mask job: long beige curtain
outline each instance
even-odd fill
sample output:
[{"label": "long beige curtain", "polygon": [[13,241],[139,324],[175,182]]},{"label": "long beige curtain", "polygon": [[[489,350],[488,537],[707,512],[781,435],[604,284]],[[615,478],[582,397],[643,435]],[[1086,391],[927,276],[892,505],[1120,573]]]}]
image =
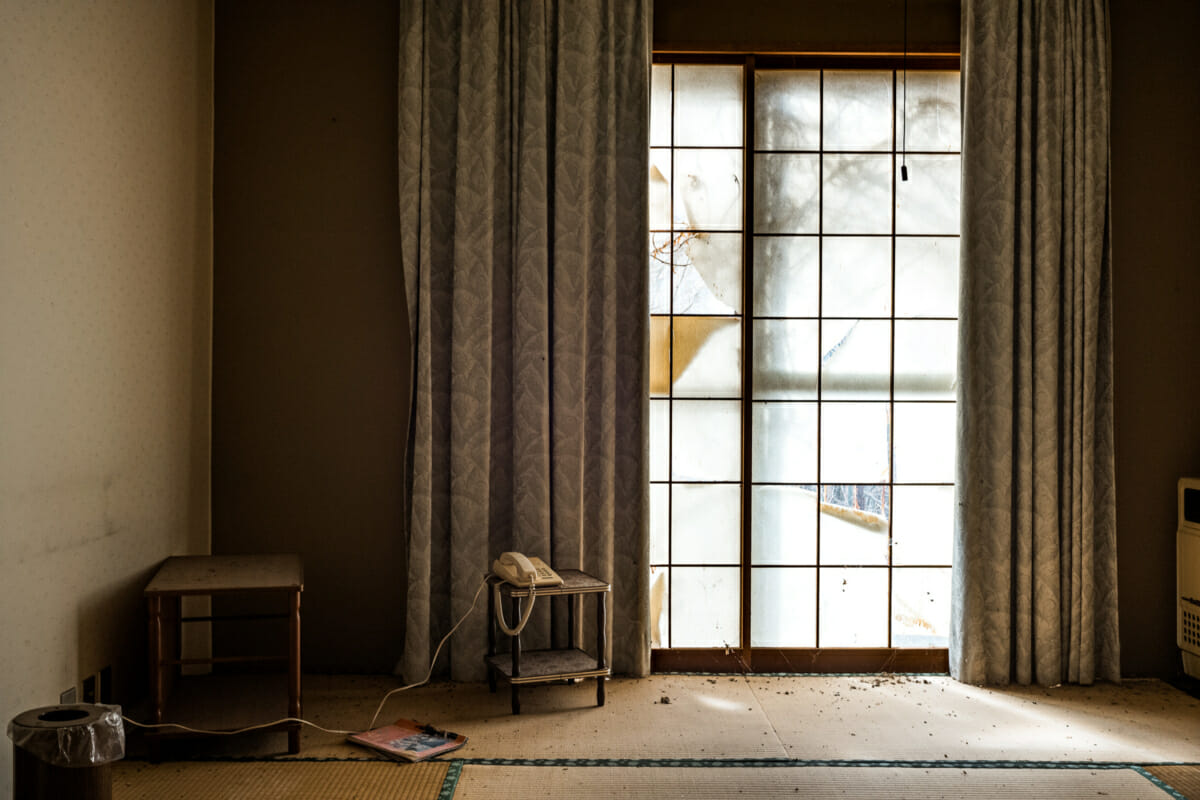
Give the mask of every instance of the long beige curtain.
[{"label": "long beige curtain", "polygon": [[[438,641],[467,610],[493,558],[510,549],[541,557],[556,568],[578,568],[612,582],[608,620],[612,667],[620,673],[648,672],[647,381],[647,154],[651,0],[421,0],[401,4],[399,172],[402,251],[414,352],[414,406],[409,448],[410,514],[406,639],[400,670],[409,679],[423,678]],[[477,609],[450,640],[437,671],[461,680],[482,678],[486,604],[482,595]],[[522,646],[564,645],[566,616],[544,599],[536,607]],[[594,641],[595,614],[584,613],[584,641]]]},{"label": "long beige curtain", "polygon": [[965,0],[963,7],[963,201],[957,502],[951,674],[966,683],[1054,683],[1120,679],[1118,628],[1112,415],[1108,13],[1106,0]]}]

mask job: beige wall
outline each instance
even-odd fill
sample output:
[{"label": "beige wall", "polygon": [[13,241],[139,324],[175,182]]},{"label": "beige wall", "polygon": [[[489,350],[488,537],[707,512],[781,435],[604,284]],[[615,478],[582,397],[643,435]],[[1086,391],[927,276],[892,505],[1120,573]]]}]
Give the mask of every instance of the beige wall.
[{"label": "beige wall", "polygon": [[1197,156],[1196,132],[1200,129],[1200,105],[1194,49],[1200,33],[1200,5],[1191,0],[1110,0],[1112,41],[1112,217],[1114,268],[1114,343],[1119,591],[1123,673],[1171,676],[1182,670],[1175,642],[1175,578],[1176,484],[1179,477],[1200,475],[1200,160]]},{"label": "beige wall", "polygon": [[654,49],[684,52],[726,51],[769,52],[902,52],[904,43],[906,4],[908,16],[908,46],[910,52],[951,53],[959,51],[959,0],[849,0],[758,0],[739,2],[728,0],[656,0],[654,4]]},{"label": "beige wall", "polygon": [[[409,343],[399,243],[396,128],[397,122],[398,14],[396,0],[232,0],[216,6],[214,219],[213,550],[220,553],[298,552],[304,561],[302,664],[308,669],[391,673],[403,648],[404,568],[403,458],[408,415]],[[248,649],[257,634],[226,625],[214,631],[217,650]]]},{"label": "beige wall", "polygon": [[[87,3],[5,0],[0,10],[0,722],[23,710],[52,703],[83,676],[111,664],[117,700],[139,697],[142,690],[145,654],[141,591],[153,568],[168,554],[206,551],[208,544],[208,413],[211,246],[211,3],[105,0]],[[0,796],[7,796],[12,748],[0,746]]]}]

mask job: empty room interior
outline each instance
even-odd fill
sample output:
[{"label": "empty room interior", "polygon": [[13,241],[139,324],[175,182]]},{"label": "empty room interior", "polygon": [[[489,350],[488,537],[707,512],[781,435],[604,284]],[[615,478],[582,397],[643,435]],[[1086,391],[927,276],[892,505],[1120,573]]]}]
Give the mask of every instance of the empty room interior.
[{"label": "empty room interior", "polygon": [[[1200,419],[1200,161],[1194,152],[1200,102],[1190,50],[1200,32],[1200,6],[1186,0],[1077,2],[950,0],[673,0],[460,2],[296,0],[0,0],[0,715],[59,705],[120,705],[124,743],[101,777],[116,797],[527,797],[531,796],[1200,797],[1200,599],[1200,480]],[[346,737],[402,718],[466,736],[460,747],[414,763],[350,743]],[[39,729],[22,745],[0,751],[0,797],[59,773],[13,773],[38,758]]]}]

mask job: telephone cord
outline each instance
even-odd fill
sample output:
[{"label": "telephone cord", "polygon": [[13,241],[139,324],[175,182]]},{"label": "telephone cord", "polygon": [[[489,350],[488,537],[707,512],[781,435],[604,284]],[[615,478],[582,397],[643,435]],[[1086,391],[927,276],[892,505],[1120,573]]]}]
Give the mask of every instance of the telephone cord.
[{"label": "telephone cord", "polygon": [[493,586],[493,598],[497,625],[509,636],[518,636],[524,629],[529,619],[536,600],[536,588],[533,584],[528,587],[529,593],[529,602],[515,627],[509,627],[505,618],[501,601],[500,584],[496,582]]}]

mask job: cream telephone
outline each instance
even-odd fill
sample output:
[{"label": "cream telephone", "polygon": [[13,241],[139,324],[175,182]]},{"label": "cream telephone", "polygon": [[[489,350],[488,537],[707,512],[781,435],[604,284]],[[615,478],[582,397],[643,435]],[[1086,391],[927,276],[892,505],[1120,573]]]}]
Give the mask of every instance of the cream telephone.
[{"label": "cream telephone", "polygon": [[564,581],[538,557],[528,557],[516,552],[506,552],[494,561],[492,571],[501,580],[517,586],[525,587],[560,586]]},{"label": "cream telephone", "polygon": [[[548,587],[563,585],[563,579],[539,558],[526,556],[516,552],[506,552],[493,562],[492,572],[499,580],[493,584],[493,596],[496,619],[499,626],[509,636],[518,636],[527,623],[536,599],[536,587]],[[510,627],[505,620],[500,594],[499,582],[506,582],[516,586],[529,588],[529,601],[516,627]]]}]

